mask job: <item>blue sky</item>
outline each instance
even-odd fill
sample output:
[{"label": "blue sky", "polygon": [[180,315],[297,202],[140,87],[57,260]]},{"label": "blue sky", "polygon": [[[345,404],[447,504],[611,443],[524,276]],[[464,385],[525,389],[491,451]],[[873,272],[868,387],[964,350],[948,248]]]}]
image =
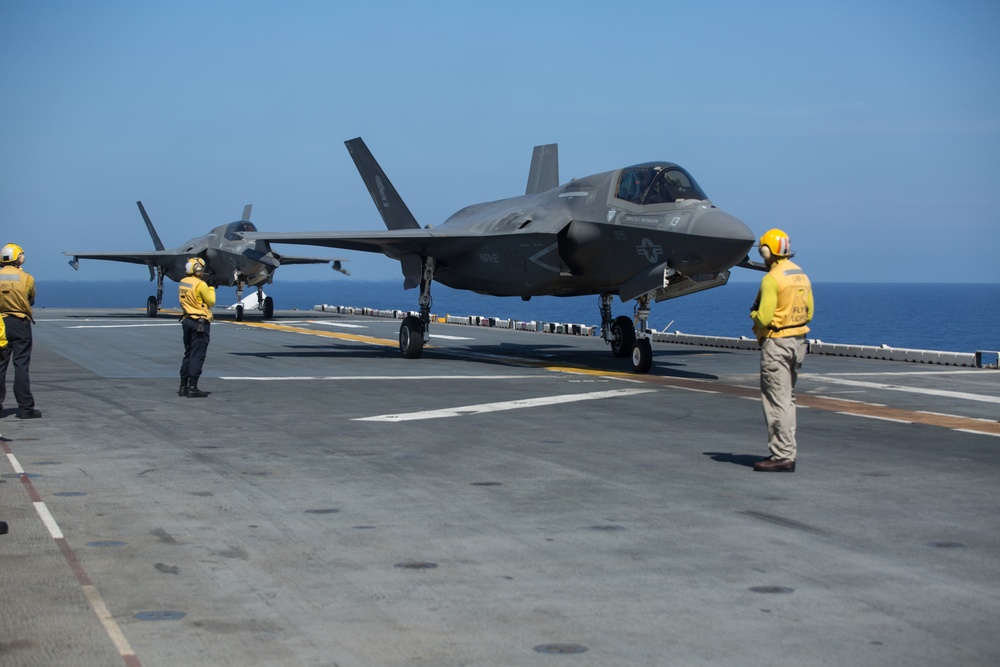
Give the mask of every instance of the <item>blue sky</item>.
[{"label": "blue sky", "polygon": [[[342,142],[362,135],[421,224],[438,224],[461,206],[523,193],[532,145],[558,142],[562,180],[651,160],[670,160],[687,167],[718,206],[745,221],[758,235],[775,225],[790,233],[798,259],[815,281],[1000,282],[1000,165],[1000,4],[992,0],[921,1],[593,2],[586,0],[533,2],[107,1],[0,0],[0,240],[25,246],[29,269],[39,280],[148,280],[144,267],[90,260],[74,273],[61,251],[126,251],[152,248],[134,202],[141,199],[168,247],[240,217],[244,204],[253,203],[253,221],[265,231],[377,229],[383,226]],[[379,255],[284,245],[284,251],[349,257],[354,280],[398,279],[398,264]],[[335,279],[329,268],[286,267],[277,280]],[[736,270],[733,280],[759,280],[759,274]]]}]

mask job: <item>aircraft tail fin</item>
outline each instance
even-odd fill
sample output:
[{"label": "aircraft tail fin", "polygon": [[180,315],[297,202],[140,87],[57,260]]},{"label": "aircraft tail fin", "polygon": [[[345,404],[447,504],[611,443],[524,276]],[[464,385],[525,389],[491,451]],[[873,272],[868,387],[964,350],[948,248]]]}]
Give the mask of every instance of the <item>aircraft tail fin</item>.
[{"label": "aircraft tail fin", "polygon": [[252,204],[247,204],[244,208],[242,217],[240,221],[249,221],[251,216]]},{"label": "aircraft tail fin", "polygon": [[387,228],[391,230],[412,229],[419,229],[420,226],[361,138],[357,138],[344,142]]},{"label": "aircraft tail fin", "polygon": [[136,201],[137,205],[143,218],[153,242],[155,250],[165,250],[165,247],[159,237],[152,223],[141,202],[142,201]]},{"label": "aircraft tail fin", "polygon": [[528,195],[546,191],[558,187],[559,183],[558,166],[558,144],[553,144],[534,146],[525,195]]}]

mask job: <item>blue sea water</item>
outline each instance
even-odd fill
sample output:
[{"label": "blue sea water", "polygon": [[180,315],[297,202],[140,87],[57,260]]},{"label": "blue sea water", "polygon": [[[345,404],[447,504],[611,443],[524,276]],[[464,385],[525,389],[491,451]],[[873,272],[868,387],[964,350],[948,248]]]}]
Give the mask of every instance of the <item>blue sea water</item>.
[{"label": "blue sea water", "polygon": [[[817,311],[809,336],[826,342],[963,352],[1000,349],[1000,283],[977,284],[885,283],[818,283],[813,285]],[[733,282],[725,286],[652,305],[651,328],[695,334],[736,337],[750,334],[749,308],[757,292],[757,283]],[[436,315],[480,316],[595,325],[600,322],[598,297],[537,297],[525,302],[518,298],[489,297],[434,284],[432,310]],[[417,290],[403,291],[400,281],[370,282],[347,279],[311,282],[279,281],[265,287],[265,292],[274,298],[276,310],[309,309],[318,304],[409,310],[417,310]],[[140,281],[118,282],[92,281],[38,281],[36,309],[72,307],[93,308],[144,308],[147,297],[155,292],[154,285]],[[164,307],[177,307],[177,286],[169,282],[165,287]],[[234,288],[218,289],[219,306],[236,302]],[[624,304],[615,299],[614,315],[633,315],[633,302]]]}]

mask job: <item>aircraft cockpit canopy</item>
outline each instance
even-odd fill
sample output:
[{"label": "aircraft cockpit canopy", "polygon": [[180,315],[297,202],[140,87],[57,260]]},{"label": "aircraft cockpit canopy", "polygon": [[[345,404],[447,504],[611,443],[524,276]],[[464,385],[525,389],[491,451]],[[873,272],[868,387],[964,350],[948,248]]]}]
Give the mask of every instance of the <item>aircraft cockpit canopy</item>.
[{"label": "aircraft cockpit canopy", "polygon": [[648,163],[623,169],[621,175],[616,193],[617,198],[641,205],[669,203],[691,199],[704,200],[709,199],[689,174],[679,166],[669,163]]},{"label": "aircraft cockpit canopy", "polygon": [[238,222],[230,223],[227,227],[224,235],[226,239],[237,241],[241,240],[242,238],[239,234],[242,232],[256,232],[257,229],[253,223],[248,221],[242,221]]}]

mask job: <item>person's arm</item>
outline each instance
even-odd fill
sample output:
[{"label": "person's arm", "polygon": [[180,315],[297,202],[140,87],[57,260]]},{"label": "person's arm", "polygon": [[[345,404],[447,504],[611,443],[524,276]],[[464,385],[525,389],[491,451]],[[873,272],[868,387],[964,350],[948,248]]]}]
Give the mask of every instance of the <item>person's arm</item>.
[{"label": "person's arm", "polygon": [[760,299],[757,309],[750,313],[756,327],[767,329],[772,323],[777,305],[777,283],[772,276],[767,275],[762,279],[760,291]]},{"label": "person's arm", "polygon": [[199,284],[197,293],[205,305],[210,309],[214,307],[216,300],[215,289],[209,286],[206,282],[203,281]]}]

